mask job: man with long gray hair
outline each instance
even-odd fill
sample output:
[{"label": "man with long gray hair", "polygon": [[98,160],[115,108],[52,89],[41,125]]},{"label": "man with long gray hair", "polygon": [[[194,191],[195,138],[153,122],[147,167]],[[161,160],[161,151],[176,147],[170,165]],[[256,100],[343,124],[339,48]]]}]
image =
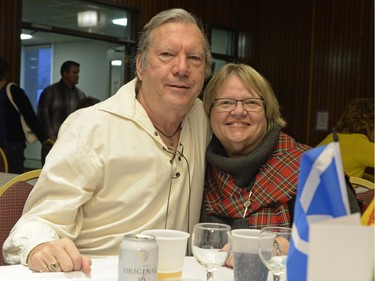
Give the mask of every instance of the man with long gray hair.
[{"label": "man with long gray hair", "polygon": [[210,135],[209,124],[201,102],[198,97],[202,90],[205,79],[210,76],[212,59],[208,41],[196,18],[182,9],[171,9],[158,14],[145,26],[139,40],[136,61],[137,78],[125,85],[113,96],[102,102],[74,113],[64,122],[39,179],[26,203],[23,215],[11,232],[3,247],[5,260],[9,263],[21,263],[36,271],[77,271],[90,272],[91,256],[117,255],[124,234],[152,228],[165,228],[188,231],[198,222],[202,197],[205,165],[205,151]]}]

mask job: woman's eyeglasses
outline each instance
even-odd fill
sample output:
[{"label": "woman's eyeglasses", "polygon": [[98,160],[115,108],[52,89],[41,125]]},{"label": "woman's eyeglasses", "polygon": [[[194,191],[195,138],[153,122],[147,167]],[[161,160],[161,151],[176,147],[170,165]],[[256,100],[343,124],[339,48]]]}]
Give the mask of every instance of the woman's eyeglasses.
[{"label": "woman's eyeglasses", "polygon": [[246,112],[258,112],[264,109],[264,100],[261,98],[251,98],[240,100],[233,99],[229,98],[219,98],[214,100],[212,106],[214,107],[221,112],[229,112],[235,110],[236,107],[238,102],[241,102]]}]

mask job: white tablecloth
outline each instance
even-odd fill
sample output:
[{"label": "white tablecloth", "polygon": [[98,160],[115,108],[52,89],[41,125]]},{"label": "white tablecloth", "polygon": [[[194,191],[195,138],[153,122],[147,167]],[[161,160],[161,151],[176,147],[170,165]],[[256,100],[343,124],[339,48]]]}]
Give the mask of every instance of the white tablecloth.
[{"label": "white tablecloth", "polygon": [[[81,272],[73,272],[63,273],[59,272],[55,273],[42,273],[34,272],[22,265],[0,266],[0,280],[3,281],[23,280],[27,281],[48,280],[84,280],[107,281],[118,281],[117,276],[118,256],[114,257],[110,257],[92,260],[92,270],[90,274],[85,274]],[[185,259],[182,277],[182,281],[206,281],[206,275],[204,270],[193,257],[186,257]],[[215,281],[233,281],[233,273],[232,269],[221,267],[215,273]]]}]

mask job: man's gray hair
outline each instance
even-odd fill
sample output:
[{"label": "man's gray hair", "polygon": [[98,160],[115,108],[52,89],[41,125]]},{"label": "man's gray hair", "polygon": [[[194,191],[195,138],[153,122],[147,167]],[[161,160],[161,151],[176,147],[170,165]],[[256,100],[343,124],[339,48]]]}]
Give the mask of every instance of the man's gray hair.
[{"label": "man's gray hair", "polygon": [[[136,57],[139,58],[141,70],[147,68],[147,57],[148,53],[152,40],[151,32],[156,28],[168,22],[176,21],[177,22],[183,22],[195,24],[200,30],[204,39],[205,51],[205,63],[206,67],[205,72],[205,78],[209,78],[212,73],[212,57],[209,42],[203,28],[201,23],[195,16],[183,9],[177,8],[163,11],[154,16],[144,27],[141,33],[140,32],[139,38]],[[136,88],[138,89],[140,82],[137,78],[137,84]]]}]

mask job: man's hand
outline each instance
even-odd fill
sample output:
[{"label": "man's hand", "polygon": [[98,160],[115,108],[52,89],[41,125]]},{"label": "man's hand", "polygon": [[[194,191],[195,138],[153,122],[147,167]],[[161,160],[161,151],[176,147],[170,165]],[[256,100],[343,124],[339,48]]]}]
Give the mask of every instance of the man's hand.
[{"label": "man's hand", "polygon": [[69,239],[63,238],[58,240],[41,244],[35,247],[30,253],[27,262],[30,269],[40,272],[60,272],[81,271],[88,274],[91,270],[91,260],[89,257],[81,255],[74,243]]}]

